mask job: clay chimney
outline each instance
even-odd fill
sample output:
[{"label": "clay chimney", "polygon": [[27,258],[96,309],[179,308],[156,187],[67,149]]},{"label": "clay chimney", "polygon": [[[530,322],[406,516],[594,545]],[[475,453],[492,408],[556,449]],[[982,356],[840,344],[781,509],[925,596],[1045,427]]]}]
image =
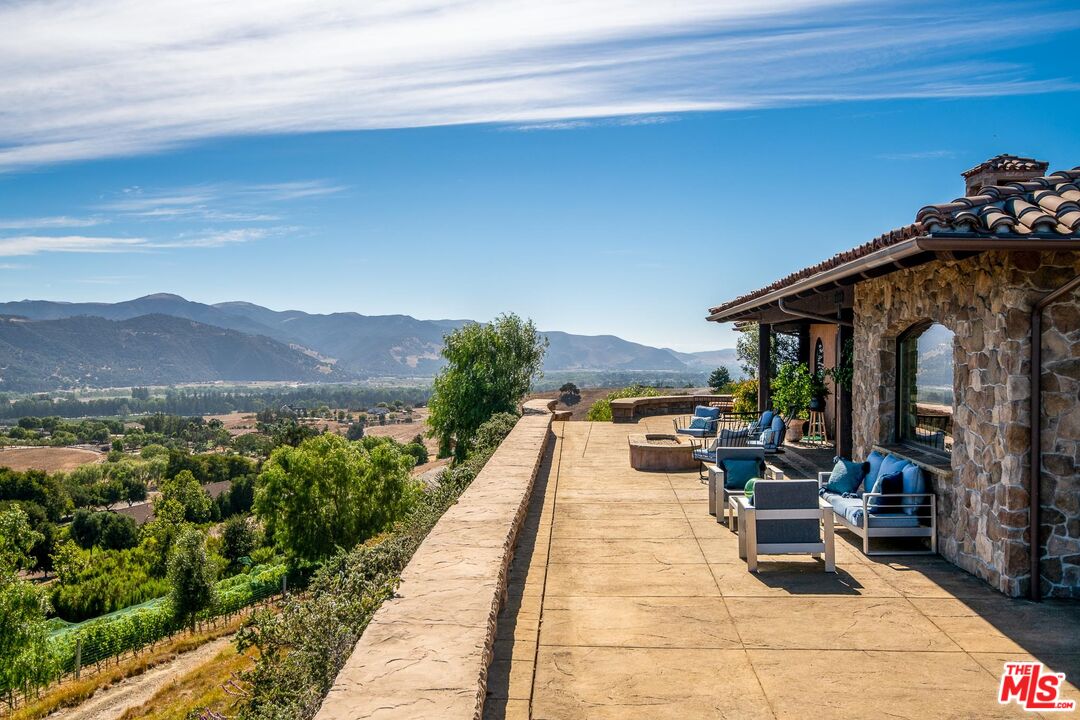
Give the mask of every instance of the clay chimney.
[{"label": "clay chimney", "polygon": [[1028,180],[1045,175],[1049,163],[1030,158],[1001,154],[986,161],[962,173],[965,180],[965,196],[971,196],[978,195],[980,190],[984,187]]}]

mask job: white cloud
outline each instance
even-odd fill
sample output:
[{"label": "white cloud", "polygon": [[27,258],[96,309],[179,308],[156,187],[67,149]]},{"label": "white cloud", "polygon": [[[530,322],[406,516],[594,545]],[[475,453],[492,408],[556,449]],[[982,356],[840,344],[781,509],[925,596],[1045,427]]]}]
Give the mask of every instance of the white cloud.
[{"label": "white cloud", "polygon": [[1080,14],[1025,3],[1022,32],[1002,18],[1017,17],[1016,4],[985,1],[955,4],[845,0],[686,0],[676,3],[641,0],[264,0],[258,3],[205,0],[16,0],[0,7],[0,169],[161,150],[205,138],[251,134],[389,128],[487,122],[524,126],[618,116],[651,116],[698,110],[719,110],[865,98],[948,97],[1029,93],[1076,87],[1069,78],[1034,77],[1030,67],[978,61],[981,52],[1038,41],[1077,27]]},{"label": "white cloud", "polygon": [[107,221],[101,218],[82,218],[62,216],[55,216],[51,217],[21,218],[0,219],[0,230],[26,230],[60,228],[72,228],[89,227],[99,225]]},{"label": "white cloud", "polygon": [[952,158],[956,156],[956,152],[951,150],[924,150],[922,151],[899,152],[893,153],[884,153],[874,156],[878,159],[890,161],[925,160],[934,159]]},{"label": "white cloud", "polygon": [[139,249],[147,245],[146,240],[141,238],[98,237],[77,235],[63,236],[48,236],[25,235],[12,237],[0,238],[0,257],[25,256],[49,252],[72,253],[100,253],[121,252]]}]

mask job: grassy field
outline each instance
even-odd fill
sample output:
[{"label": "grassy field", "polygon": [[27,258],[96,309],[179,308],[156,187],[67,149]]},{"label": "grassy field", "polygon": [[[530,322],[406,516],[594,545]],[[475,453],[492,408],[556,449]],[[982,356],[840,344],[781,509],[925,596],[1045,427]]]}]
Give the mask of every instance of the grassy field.
[{"label": "grassy field", "polygon": [[137,707],[130,708],[120,716],[118,720],[133,720],[137,718],[149,720],[185,720],[193,710],[207,709],[228,716],[232,708],[240,698],[229,694],[226,689],[237,692],[229,683],[236,673],[250,669],[254,663],[253,655],[238,653],[232,645],[221,651],[211,660],[175,678],[159,690],[147,701]]},{"label": "grassy field", "polygon": [[0,448],[0,465],[18,471],[33,469],[43,470],[49,472],[68,472],[84,464],[102,462],[106,456],[99,452],[79,448],[61,447],[18,447],[14,448]]}]

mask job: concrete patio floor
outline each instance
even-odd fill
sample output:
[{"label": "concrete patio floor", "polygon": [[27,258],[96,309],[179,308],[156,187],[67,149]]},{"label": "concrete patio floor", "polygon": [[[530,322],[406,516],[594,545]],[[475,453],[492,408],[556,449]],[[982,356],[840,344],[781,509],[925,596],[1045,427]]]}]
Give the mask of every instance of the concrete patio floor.
[{"label": "concrete patio floor", "polygon": [[643,473],[628,467],[627,434],[671,429],[670,417],[653,417],[636,424],[554,423],[555,436],[541,471],[511,569],[509,598],[499,618],[494,658],[490,667],[485,717],[540,720],[702,718],[967,718],[1038,717],[1015,706],[996,703],[1003,662],[1036,658],[1070,678],[1063,697],[1080,701],[1080,606],[1010,600],[938,557],[863,557],[849,534],[837,533],[837,574],[824,574],[820,561],[796,556],[766,558],[756,576],[738,559],[736,536],[706,512],[707,490],[694,473]]}]

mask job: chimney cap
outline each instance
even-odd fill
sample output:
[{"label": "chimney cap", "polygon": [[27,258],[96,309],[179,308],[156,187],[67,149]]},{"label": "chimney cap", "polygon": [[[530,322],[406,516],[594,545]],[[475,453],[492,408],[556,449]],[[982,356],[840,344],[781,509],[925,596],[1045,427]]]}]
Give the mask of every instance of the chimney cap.
[{"label": "chimney cap", "polygon": [[961,174],[965,180],[965,195],[970,197],[978,194],[986,187],[1003,185],[1007,183],[1027,181],[1045,175],[1049,165],[1049,163],[1032,158],[1006,154],[1000,154],[981,163]]},{"label": "chimney cap", "polygon": [[1008,154],[1000,154],[979,164],[968,170],[962,172],[963,177],[968,178],[983,171],[1001,171],[1010,172],[1033,173],[1033,177],[1043,175],[1049,167],[1049,163],[1028,157],[1024,157]]}]

